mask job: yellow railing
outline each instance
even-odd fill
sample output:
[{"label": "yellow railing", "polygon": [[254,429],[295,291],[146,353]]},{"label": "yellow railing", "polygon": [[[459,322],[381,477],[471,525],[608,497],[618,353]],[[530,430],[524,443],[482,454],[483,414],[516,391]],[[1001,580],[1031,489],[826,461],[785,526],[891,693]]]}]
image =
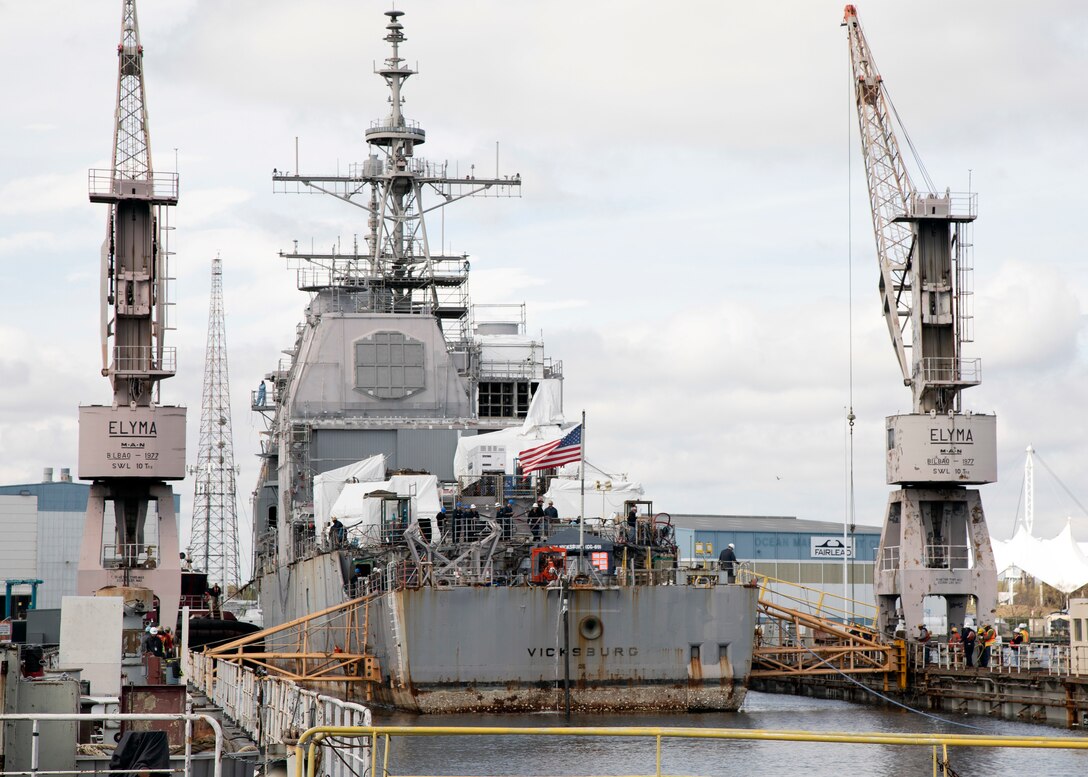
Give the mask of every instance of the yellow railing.
[{"label": "yellow railing", "polygon": [[752,583],[759,587],[761,600],[768,601],[773,597],[788,603],[787,606],[804,611],[817,617],[841,619],[845,622],[856,623],[859,619],[874,624],[877,616],[877,607],[871,603],[853,599],[821,589],[752,572],[748,572],[744,581],[738,578],[739,582]]},{"label": "yellow railing", "polygon": [[[952,775],[948,763],[948,747],[965,747],[1051,749],[1088,750],[1088,738],[1039,737],[895,733],[851,733],[778,730],[644,727],[581,727],[559,728],[402,726],[349,727],[320,726],[309,729],[300,736],[295,747],[295,777],[307,777],[316,777],[317,749],[328,737],[351,738],[368,737],[370,745],[370,775],[388,774],[391,737],[446,736],[452,737],[491,736],[645,738],[655,741],[655,771],[646,773],[661,777],[662,748],[664,739],[704,739],[913,746],[931,747],[933,751],[933,774]],[[380,772],[377,745],[380,740],[384,745]]]}]

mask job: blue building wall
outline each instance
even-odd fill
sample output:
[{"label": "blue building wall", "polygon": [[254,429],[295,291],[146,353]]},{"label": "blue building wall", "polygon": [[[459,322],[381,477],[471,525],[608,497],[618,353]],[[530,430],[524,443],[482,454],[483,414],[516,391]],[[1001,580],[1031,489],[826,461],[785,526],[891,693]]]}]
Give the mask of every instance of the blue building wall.
[{"label": "blue building wall", "polygon": [[[815,561],[811,555],[811,539],[815,537],[827,538],[834,535],[841,539],[841,535],[808,532],[720,531],[694,530],[694,542],[712,543],[715,556],[730,543],[734,543],[736,556],[741,560]],[[881,533],[877,532],[854,533],[855,560],[871,562],[875,560]]]}]

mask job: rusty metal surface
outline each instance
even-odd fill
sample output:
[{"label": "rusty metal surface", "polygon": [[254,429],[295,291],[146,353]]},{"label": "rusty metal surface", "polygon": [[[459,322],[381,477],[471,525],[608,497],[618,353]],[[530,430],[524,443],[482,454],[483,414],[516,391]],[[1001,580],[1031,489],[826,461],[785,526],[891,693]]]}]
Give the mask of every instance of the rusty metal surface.
[{"label": "rusty metal surface", "polygon": [[[186,690],[185,685],[147,685],[143,686],[122,686],[120,712],[130,714],[177,714],[185,712]],[[184,724],[180,719],[170,721],[125,721],[121,731],[166,731],[171,747],[185,745]]]}]

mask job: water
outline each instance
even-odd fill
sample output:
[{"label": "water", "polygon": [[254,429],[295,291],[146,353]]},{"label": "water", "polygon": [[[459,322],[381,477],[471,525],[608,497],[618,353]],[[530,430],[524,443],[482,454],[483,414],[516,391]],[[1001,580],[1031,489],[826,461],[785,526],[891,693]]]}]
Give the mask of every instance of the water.
[{"label": "water", "polygon": [[[388,768],[391,775],[615,775],[654,774],[655,746],[653,739],[552,738],[511,736],[490,738],[395,738]],[[1080,737],[1085,734],[1029,724],[942,713],[940,717],[976,727],[982,731],[959,727],[906,711],[853,705],[843,702],[750,692],[741,711],[734,713],[572,716],[572,726],[659,726],[796,730],[863,733],[937,733]],[[927,747],[748,741],[666,740],[663,745],[662,774],[680,775],[839,777],[932,774],[932,750]],[[950,748],[950,764],[960,777],[1007,775],[1058,777],[1088,774],[1088,751]],[[377,725],[548,727],[565,725],[562,714],[416,716],[390,714],[374,716]]]}]

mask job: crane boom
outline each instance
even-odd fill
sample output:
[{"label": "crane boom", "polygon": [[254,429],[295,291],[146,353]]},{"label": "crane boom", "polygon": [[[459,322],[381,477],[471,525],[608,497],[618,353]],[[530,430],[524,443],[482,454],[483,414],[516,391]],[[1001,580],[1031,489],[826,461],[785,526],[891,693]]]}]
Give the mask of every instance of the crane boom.
[{"label": "crane boom", "polygon": [[880,273],[879,289],[883,311],[905,384],[911,385],[912,365],[907,352],[911,346],[911,321],[912,295],[910,265],[913,242],[912,229],[896,219],[907,212],[907,204],[915,190],[903,160],[890,119],[890,112],[881,77],[876,67],[853,5],[846,5],[843,24],[847,29],[862,150],[865,166]]}]

